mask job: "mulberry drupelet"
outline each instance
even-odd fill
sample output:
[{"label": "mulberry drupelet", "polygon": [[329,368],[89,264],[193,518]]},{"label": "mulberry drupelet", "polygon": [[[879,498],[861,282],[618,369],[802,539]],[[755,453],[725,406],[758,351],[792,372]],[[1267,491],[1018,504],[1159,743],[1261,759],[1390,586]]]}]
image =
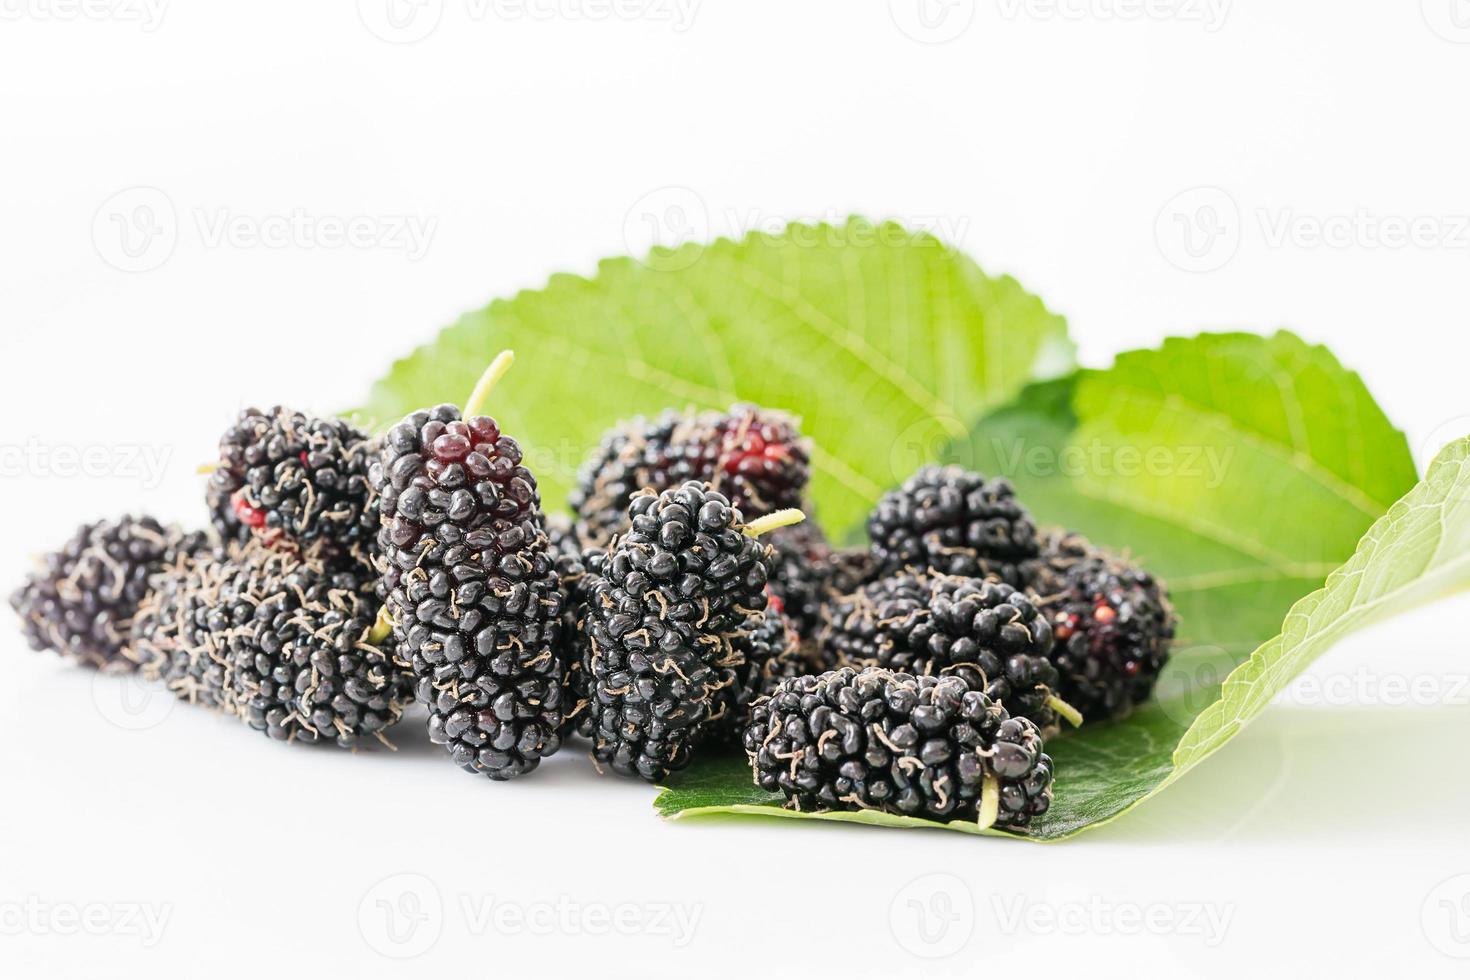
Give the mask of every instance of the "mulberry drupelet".
[{"label": "mulberry drupelet", "polygon": [[704,482],[723,493],[750,521],[782,509],[798,508],[810,476],[809,449],[794,419],[782,413],[743,403],[726,412],[682,413],[670,410],[653,419],[637,418],[620,424],[604,436],[601,446],[582,470],[570,500],[584,545],[602,547],[627,526],[627,509],[634,494],[647,488],[659,493],[690,481]]},{"label": "mulberry drupelet", "polygon": [[37,650],[50,649],[69,659],[93,668],[124,671],[133,669],[135,663],[126,656],[132,620],[150,590],[150,578],[183,557],[205,551],[212,545],[206,533],[187,533],[149,517],[128,517],[90,523],[80,527],[60,550],[45,555],[23,585],[10,598],[30,645]]},{"label": "mulberry drupelet", "polygon": [[1056,696],[1059,676],[1048,657],[1054,644],[1051,626],[1027,595],[1001,582],[956,576],[902,572],[869,584],[827,606],[819,641],[825,655],[841,666],[877,666],[918,675],[962,674],[1014,716],[1027,717],[1048,734],[1056,727],[1058,713],[1074,723],[1080,722],[1072,708]]},{"label": "mulberry drupelet", "polygon": [[746,658],[745,645],[766,606],[772,550],[757,540],[758,534],[802,518],[799,512],[781,511],[748,525],[728,498],[697,481],[655,494],[649,490],[634,497],[629,508],[629,525],[603,556],[592,561],[583,624],[588,643],[585,663],[594,758],[617,772],[653,781],[688,764],[695,746],[728,719],[738,700]]},{"label": "mulberry drupelet", "polygon": [[1037,530],[1030,516],[1015,498],[1012,486],[1004,479],[991,479],[956,466],[920,468],[902,487],[883,496],[869,516],[868,528],[872,551],[881,573],[889,574],[907,568],[976,577],[996,577],[1017,588],[1024,586],[1027,564],[1038,556]]},{"label": "mulberry drupelet", "polygon": [[521,449],[493,420],[474,411],[512,360],[508,351],[490,366],[463,414],[450,404],[412,414],[386,434],[380,459],[371,467],[372,483],[380,495],[382,585],[400,656],[413,670],[418,700],[430,710],[429,734],[462,768],[500,781],[529,772],[561,746],[563,665],[559,657],[564,598],[547,535],[535,478],[523,463]]},{"label": "mulberry drupelet", "polygon": [[1053,768],[1035,724],[1015,717],[959,676],[919,676],[878,668],[840,670],[788,679],[754,705],[743,743],[759,787],[786,796],[788,806],[801,811],[872,810],[930,819],[975,821],[980,828],[1020,829],[1050,808]]},{"label": "mulberry drupelet", "polygon": [[1137,565],[1091,544],[1080,535],[1052,528],[1042,534],[1041,556],[1029,585],[1057,640],[1050,657],[1059,674],[1057,693],[1091,721],[1121,718],[1148,698],[1168,658],[1176,622],[1166,589],[1152,574]]}]

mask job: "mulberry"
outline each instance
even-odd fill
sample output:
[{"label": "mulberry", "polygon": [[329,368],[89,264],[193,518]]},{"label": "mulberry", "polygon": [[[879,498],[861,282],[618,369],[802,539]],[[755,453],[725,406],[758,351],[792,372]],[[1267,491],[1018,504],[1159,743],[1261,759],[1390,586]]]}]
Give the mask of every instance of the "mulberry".
[{"label": "mulberry", "polygon": [[465,769],[500,781],[529,772],[561,746],[563,668],[559,658],[563,597],[546,531],[535,476],[523,465],[521,448],[493,419],[473,412],[511,360],[509,351],[496,359],[470,400],[465,416],[452,404],[413,413],[386,434],[380,459],[371,466],[371,480],[380,495],[382,583],[401,658],[412,666],[418,700],[428,707],[430,740],[446,746],[453,761]]},{"label": "mulberry", "polygon": [[734,682],[728,690],[729,696],[724,719],[719,726],[719,733],[738,741],[749,722],[751,706],[757,698],[772,692],[781,681],[812,672],[812,668],[797,634],[784,613],[782,600],[770,594],[767,607],[763,613],[748,618],[741,633],[732,638],[732,644],[744,661],[735,668]]},{"label": "mulberry", "polygon": [[581,624],[588,582],[587,567],[590,557],[585,554],[569,521],[558,517],[547,520],[549,544],[561,593],[562,618],[558,640],[558,658],[562,665],[561,682],[563,717],[559,732],[563,739],[579,729],[587,735],[587,692],[583,665],[585,644]]},{"label": "mulberry", "polygon": [[1022,587],[1026,578],[1026,565],[1038,556],[1037,530],[1030,516],[1015,499],[1012,486],[1003,479],[987,480],[984,476],[958,467],[928,466],[918,471],[902,487],[882,497],[869,517],[868,527],[873,555],[883,573],[892,573],[907,567],[920,571],[928,569],[944,574],[998,578],[1015,587]]},{"label": "mulberry", "polygon": [[1094,546],[1078,534],[1052,529],[1042,535],[1041,557],[1030,584],[1042,613],[1050,623],[1057,642],[1050,656],[1059,674],[1058,693],[1090,721],[1124,717],[1138,704],[1147,700],[1168,658],[1177,623],[1165,587],[1140,566]]},{"label": "mulberry", "polygon": [[143,604],[133,625],[134,649],[146,676],[163,680],[180,699],[219,708],[275,739],[355,747],[395,723],[412,695],[409,682],[372,634],[379,606],[364,574],[331,568],[255,542],[230,546],[226,554],[189,557],[159,576],[156,590]]},{"label": "mulberry", "polygon": [[1026,594],[1000,582],[955,576],[903,572],[874,582],[828,606],[819,641],[825,654],[841,666],[876,666],[919,675],[961,674],[1014,716],[1029,718],[1046,734],[1056,727],[1058,713],[1077,723],[1076,713],[1055,695],[1059,678],[1049,658],[1053,645],[1052,627]]},{"label": "mulberry", "polygon": [[852,592],[871,579],[873,562],[867,549],[838,550],[832,548],[817,522],[808,520],[794,526],[780,529],[770,535],[769,542],[775,551],[770,587],[772,594],[782,602],[785,614],[791,625],[803,640],[812,640],[820,626],[822,606],[836,596]]},{"label": "mulberry", "polygon": [[578,520],[578,531],[585,545],[603,547],[626,526],[628,506],[633,495],[646,488],[658,493],[690,481],[709,483],[751,520],[779,510],[799,507],[810,476],[809,450],[794,419],[778,412],[742,403],[726,413],[711,412],[696,414],[667,411],[653,420],[638,418],[621,424],[608,433],[594,456],[583,468],[569,502]]},{"label": "mulberry", "polygon": [[726,496],[694,481],[659,493],[645,492],[632,499],[627,529],[603,556],[593,561],[583,624],[588,643],[584,671],[587,677],[594,758],[617,772],[653,781],[686,765],[699,742],[726,719],[738,697],[752,619],[765,609],[772,550],[755,539],[761,533],[801,516],[781,511],[748,526]]},{"label": "mulberry", "polygon": [[183,556],[206,551],[211,544],[206,533],[186,533],[148,517],[126,517],[83,525],[60,550],[45,555],[29,578],[10,598],[30,645],[37,650],[50,649],[81,664],[100,669],[131,670],[135,665],[126,655],[132,620],[149,590],[151,577]]},{"label": "mulberry", "polygon": [[930,819],[975,821],[980,827],[1022,828],[1050,807],[1053,768],[1036,725],[1023,718],[1011,717],[1002,706],[958,676],[919,676],[877,668],[845,669],[783,681],[770,696],[756,702],[743,741],[759,787],[785,795],[789,807],[799,810],[872,810]]},{"label": "mulberry", "polygon": [[375,443],[364,433],[343,420],[315,418],[280,406],[265,412],[247,408],[219,440],[219,461],[208,482],[207,499],[216,529],[224,540],[246,540],[253,536],[269,544],[294,548],[318,548],[317,555],[334,560],[347,559],[370,568],[370,550],[378,533],[379,517],[367,473],[376,451]]}]

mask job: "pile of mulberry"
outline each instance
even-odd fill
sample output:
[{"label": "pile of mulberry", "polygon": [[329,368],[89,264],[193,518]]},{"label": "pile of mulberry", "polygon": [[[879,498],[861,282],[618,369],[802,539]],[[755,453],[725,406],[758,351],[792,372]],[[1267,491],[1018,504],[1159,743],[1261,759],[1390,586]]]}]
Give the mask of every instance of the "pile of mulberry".
[{"label": "pile of mulberry", "polygon": [[627,509],[633,496],[646,488],[658,493],[689,481],[704,482],[723,494],[750,520],[784,509],[798,508],[810,476],[809,450],[794,420],[785,414],[751,405],[737,405],[729,411],[692,414],[668,411],[651,420],[639,418],[620,424],[605,436],[600,447],[583,469],[570,499],[584,545],[602,547],[626,527]]},{"label": "pile of mulberry", "polygon": [[224,710],[274,739],[354,747],[396,723],[411,695],[409,682],[392,660],[391,649],[372,642],[378,607],[370,580],[359,572],[328,567],[255,542],[230,546],[224,555],[207,554],[185,559],[158,577],[157,588],[143,604],[133,626],[134,652],[147,676],[164,681],[180,699]]},{"label": "pile of mulberry", "polygon": [[216,529],[225,540],[245,540],[253,536],[265,542],[298,550],[316,547],[322,557],[353,560],[366,566],[370,564],[369,551],[378,532],[379,518],[367,476],[376,448],[367,435],[343,420],[316,418],[279,406],[266,412],[247,408],[220,439],[218,465],[211,474],[206,497]]},{"label": "pile of mulberry", "polygon": [[523,464],[521,448],[489,416],[462,418],[458,407],[443,405],[411,415],[387,433],[380,457],[370,469],[373,485],[380,495],[382,583],[400,657],[412,666],[418,700],[428,707],[430,740],[446,746],[453,761],[468,771],[503,780],[529,772],[561,746],[563,666],[559,657],[564,598],[548,541],[535,478]]},{"label": "pile of mulberry", "polygon": [[1042,612],[1051,625],[1056,641],[1051,658],[1059,673],[1058,694],[1091,721],[1122,718],[1148,698],[1168,658],[1175,629],[1175,617],[1164,586],[1145,569],[1097,547],[1078,534],[1049,529],[1043,536],[1041,556],[1030,584]]},{"label": "pile of mulberry", "polygon": [[1023,718],[1011,717],[1002,706],[958,676],[920,676],[878,668],[843,668],[816,676],[801,676],[781,682],[770,696],[756,702],[743,742],[759,787],[785,796],[791,808],[804,811],[876,810],[913,817],[975,821],[983,827],[1022,828],[1050,807],[1053,768],[1036,725]]},{"label": "pile of mulberry", "polygon": [[959,467],[925,466],[899,488],[883,496],[869,516],[868,528],[873,556],[884,574],[907,568],[976,577],[996,577],[1018,588],[1025,584],[1027,564],[1038,557],[1037,529],[1030,516],[1015,498],[1011,484],[1003,479],[990,479]]},{"label": "pile of mulberry", "polygon": [[10,603],[21,618],[23,630],[31,646],[38,650],[50,649],[81,664],[99,669],[130,670],[135,664],[126,656],[132,620],[150,589],[150,578],[186,556],[207,550],[211,543],[205,533],[187,533],[149,517],[124,517],[117,520],[105,520],[81,526],[60,550],[45,555],[24,584],[11,596]]},{"label": "pile of mulberry", "polygon": [[629,508],[628,529],[593,566],[583,620],[588,643],[585,663],[594,758],[619,773],[653,781],[688,764],[693,750],[734,708],[746,659],[740,643],[749,636],[750,620],[765,610],[772,550],[748,533],[740,512],[724,495],[693,481],[657,494],[646,492],[634,497]]},{"label": "pile of mulberry", "polygon": [[876,666],[919,675],[962,674],[1012,715],[1031,719],[1046,733],[1056,727],[1058,707],[1067,710],[1055,697],[1059,675],[1048,658],[1054,644],[1051,626],[1027,595],[1001,582],[957,576],[903,572],[874,582],[830,604],[819,640],[826,654],[840,666]]}]

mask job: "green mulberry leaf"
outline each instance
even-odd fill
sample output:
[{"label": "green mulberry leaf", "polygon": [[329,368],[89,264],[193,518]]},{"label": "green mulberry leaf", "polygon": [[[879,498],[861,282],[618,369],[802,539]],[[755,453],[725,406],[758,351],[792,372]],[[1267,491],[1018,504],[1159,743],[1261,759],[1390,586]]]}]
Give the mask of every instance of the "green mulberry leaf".
[{"label": "green mulberry leaf", "polygon": [[815,444],[813,500],[830,531],[850,534],[877,496],[965,432],[971,419],[1010,400],[1034,377],[1070,370],[1073,361],[1064,321],[1012,279],[987,277],[972,261],[929,235],[855,218],[843,225],[793,225],[783,233],[656,251],[644,262],[623,258],[601,262],[595,278],[555,275],[546,286],[467,314],[430,344],[395,364],[357,415],[370,425],[387,426],[416,409],[465,399],[485,365],[502,348],[516,349],[517,365],[498,386],[489,410],[521,442],[549,507],[556,509],[572,486],[577,468],[608,427],[621,418],[679,407],[724,409],[743,399],[796,414]]}]

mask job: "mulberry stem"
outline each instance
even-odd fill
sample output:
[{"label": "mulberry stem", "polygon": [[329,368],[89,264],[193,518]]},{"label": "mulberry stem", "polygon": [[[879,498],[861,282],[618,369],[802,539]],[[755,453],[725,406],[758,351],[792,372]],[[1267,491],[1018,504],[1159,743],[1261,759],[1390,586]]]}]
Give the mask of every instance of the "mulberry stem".
[{"label": "mulberry stem", "polygon": [[480,415],[494,386],[510,368],[514,361],[513,351],[505,350],[496,356],[480,378],[464,406],[463,417],[468,418]]},{"label": "mulberry stem", "polygon": [[779,528],[790,526],[803,522],[806,518],[804,513],[800,509],[790,508],[773,512],[745,525],[743,531],[748,537],[757,538],[764,534]]},{"label": "mulberry stem", "polygon": [[989,829],[995,824],[999,816],[1000,790],[999,779],[992,773],[987,773],[983,778],[981,801],[977,816],[977,824],[980,829]]},{"label": "mulberry stem", "polygon": [[391,635],[394,623],[392,618],[387,609],[386,604],[380,608],[374,625],[368,633],[367,642],[374,646],[378,646]]},{"label": "mulberry stem", "polygon": [[1076,708],[1054,695],[1050,695],[1046,701],[1047,706],[1051,707],[1056,713],[1067,721],[1074,727],[1080,727],[1084,720],[1083,716]]}]

